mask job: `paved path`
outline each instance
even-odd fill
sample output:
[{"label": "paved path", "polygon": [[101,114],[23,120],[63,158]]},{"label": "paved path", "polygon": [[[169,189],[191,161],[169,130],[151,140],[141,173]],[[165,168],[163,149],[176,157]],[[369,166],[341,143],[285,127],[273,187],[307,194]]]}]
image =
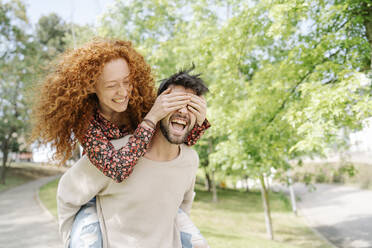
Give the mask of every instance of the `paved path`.
[{"label": "paved path", "polygon": [[[306,217],[310,225],[338,247],[343,248],[372,248],[372,191],[362,190],[355,188],[343,186],[327,185],[316,185],[317,191],[309,192],[306,187],[300,184],[295,184],[296,195],[302,199],[297,202],[302,214]],[[55,178],[55,176],[39,179],[5,191],[0,193],[0,247],[3,248],[61,248],[62,244],[58,235],[57,224],[54,218],[41,207],[37,199],[37,191],[40,186]]]},{"label": "paved path", "polygon": [[372,247],[372,191],[355,188],[351,187],[321,184],[316,186],[316,190],[310,193],[305,186],[297,183],[294,188],[297,196],[301,198],[297,203],[301,213],[305,216],[311,226],[339,248],[363,248]]},{"label": "paved path", "polygon": [[5,191],[0,193],[0,248],[61,248],[62,246],[58,233],[57,221],[47,212],[41,207],[37,199],[37,192],[39,187],[49,181],[55,178],[57,178],[54,176],[39,179]]}]

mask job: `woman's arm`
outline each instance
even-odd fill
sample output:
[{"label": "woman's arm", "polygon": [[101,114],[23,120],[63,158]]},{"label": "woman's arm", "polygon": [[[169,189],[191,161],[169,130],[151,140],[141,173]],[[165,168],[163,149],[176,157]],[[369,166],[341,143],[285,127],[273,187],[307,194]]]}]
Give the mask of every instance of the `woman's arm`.
[{"label": "woman's arm", "polygon": [[154,133],[153,129],[139,125],[126,145],[117,151],[96,123],[92,121],[89,126],[86,134],[82,143],[83,148],[92,164],[96,166],[103,174],[119,183],[128,177],[132,173],[133,169],[139,158],[145,154],[148,146]]},{"label": "woman's arm", "polygon": [[[153,129],[139,125],[127,144],[119,150],[115,150],[115,149],[98,124],[93,120],[90,124],[82,144],[84,150],[92,164],[96,166],[103,174],[119,183],[128,177],[132,172],[135,165],[140,157],[144,156],[154,133]],[[195,144],[205,131],[206,129],[210,127],[208,120],[206,120],[200,127],[197,123],[190,133],[185,144],[190,146]]]},{"label": "woman's arm", "polygon": [[[119,183],[128,177],[132,173],[133,169],[139,158],[145,154],[148,146],[154,133],[154,129],[149,127],[147,123],[140,124],[137,128],[127,144],[119,150],[115,150],[110,141],[113,137],[108,137],[107,130],[101,129],[103,119],[97,118],[91,120],[86,134],[83,140],[82,145],[89,159],[103,174]],[[169,93],[169,90],[166,90],[157,98],[152,108],[145,118],[155,123],[169,113],[177,109],[188,102],[189,96],[181,93]],[[209,122],[205,119],[206,105],[204,99],[198,98],[193,99],[196,103],[191,105],[198,111],[197,115],[198,123],[203,123],[200,125],[196,124],[190,133],[185,143],[192,146],[210,126]],[[120,133],[117,127],[110,126],[111,133]]]},{"label": "woman's arm", "polygon": [[207,119],[205,119],[201,126],[196,123],[194,127],[190,132],[188,136],[186,141],[184,143],[189,146],[191,146],[195,144],[201,137],[207,129],[211,126]]}]

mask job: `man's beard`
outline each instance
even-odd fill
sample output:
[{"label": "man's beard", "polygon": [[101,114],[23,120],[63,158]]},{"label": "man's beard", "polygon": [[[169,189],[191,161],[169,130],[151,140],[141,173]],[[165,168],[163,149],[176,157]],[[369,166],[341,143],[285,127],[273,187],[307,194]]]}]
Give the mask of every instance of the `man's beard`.
[{"label": "man's beard", "polygon": [[185,142],[188,135],[190,131],[190,130],[187,131],[182,138],[178,139],[177,140],[171,137],[170,138],[169,131],[169,127],[170,123],[169,122],[168,127],[165,126],[161,120],[160,123],[160,129],[162,133],[169,143],[174,144],[181,144]]}]

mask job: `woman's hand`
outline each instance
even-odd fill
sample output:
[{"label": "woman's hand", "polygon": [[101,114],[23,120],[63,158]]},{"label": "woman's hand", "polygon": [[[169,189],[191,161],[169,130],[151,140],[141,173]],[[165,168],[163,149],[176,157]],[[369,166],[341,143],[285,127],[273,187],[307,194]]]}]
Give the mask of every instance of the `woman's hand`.
[{"label": "woman's hand", "polygon": [[198,125],[201,126],[206,118],[206,116],[207,104],[205,99],[203,96],[199,96],[192,94],[190,94],[191,100],[188,104],[188,109],[196,116],[196,120]]},{"label": "woman's hand", "polygon": [[160,120],[162,119],[171,112],[177,110],[186,106],[190,103],[191,96],[189,94],[182,92],[175,92],[171,93],[171,87],[169,87],[157,97],[153,106],[149,112],[145,117],[145,119],[149,119],[151,121],[155,124]]}]

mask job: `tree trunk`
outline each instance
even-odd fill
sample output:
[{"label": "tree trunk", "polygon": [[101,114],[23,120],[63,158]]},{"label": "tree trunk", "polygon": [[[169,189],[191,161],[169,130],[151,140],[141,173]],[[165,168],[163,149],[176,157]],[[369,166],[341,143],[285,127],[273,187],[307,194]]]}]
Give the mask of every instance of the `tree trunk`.
[{"label": "tree trunk", "polygon": [[266,189],[268,192],[271,191],[271,187],[270,180],[268,177],[264,177]]},{"label": "tree trunk", "polygon": [[205,189],[209,192],[213,191],[212,190],[212,184],[210,176],[206,169],[204,169],[205,175]]},{"label": "tree trunk", "polygon": [[245,184],[246,188],[246,192],[250,192],[249,184],[248,183],[249,177],[247,176],[244,177],[245,182],[246,186]]},{"label": "tree trunk", "polygon": [[290,194],[292,209],[292,210],[297,217],[297,208],[296,203],[295,194],[293,186],[293,181],[291,177],[292,176],[288,176],[288,182]]},{"label": "tree trunk", "polygon": [[212,182],[212,194],[213,198],[212,199],[213,203],[217,203],[218,201],[217,194],[216,181],[215,183],[214,171],[212,171],[211,184]]},{"label": "tree trunk", "polygon": [[272,227],[272,221],[271,217],[269,201],[268,192],[265,184],[265,180],[263,175],[260,175],[259,179],[261,184],[261,193],[263,204],[265,215],[265,220],[267,232],[268,235],[270,240],[272,240],[274,239]]},{"label": "tree trunk", "polygon": [[[211,176],[212,193],[213,199],[211,200],[215,203],[217,203],[218,200],[217,195],[217,191],[215,179],[215,173],[214,169],[212,169]],[[209,145],[208,150],[209,150],[209,154],[211,154],[213,150],[213,143],[212,139],[209,139],[208,141]]]},{"label": "tree trunk", "polygon": [[364,15],[364,24],[366,31],[366,36],[369,42],[371,50],[370,59],[370,68],[368,69],[372,69],[372,8],[368,6],[368,5],[365,1],[362,5],[362,10],[365,14]]},{"label": "tree trunk", "polygon": [[3,155],[2,166],[0,172],[0,184],[4,184],[5,186],[6,181],[5,181],[7,169],[8,152],[8,151],[3,150]]}]

